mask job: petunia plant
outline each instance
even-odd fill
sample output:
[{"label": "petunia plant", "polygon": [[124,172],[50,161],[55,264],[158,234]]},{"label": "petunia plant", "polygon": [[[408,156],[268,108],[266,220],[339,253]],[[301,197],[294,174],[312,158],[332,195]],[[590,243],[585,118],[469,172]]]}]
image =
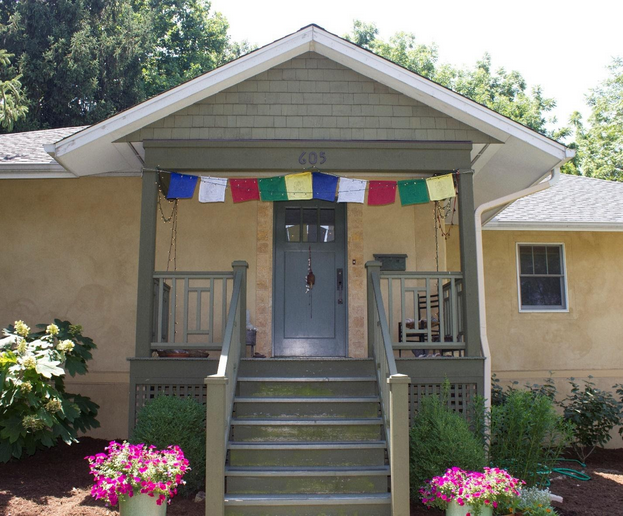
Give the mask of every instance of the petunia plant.
[{"label": "petunia plant", "polygon": [[484,472],[468,472],[456,467],[447,470],[444,475],[432,478],[420,491],[422,502],[429,507],[435,507],[443,510],[447,509],[449,503],[455,502],[460,506],[470,506],[473,511],[472,516],[477,516],[481,514],[483,508],[490,507],[494,509],[501,505],[506,506],[511,504],[513,500],[520,496],[520,489],[522,485],[522,481],[511,476],[507,471],[496,468],[484,468]]},{"label": "petunia plant", "polygon": [[55,446],[61,438],[67,445],[77,441],[77,432],[100,426],[95,416],[99,407],[88,398],[65,392],[64,378],[66,370],[72,376],[88,372],[86,363],[91,357],[91,350],[96,347],[91,339],[82,335],[82,328],[67,321],[55,320],[53,324],[38,325],[41,331],[34,332],[21,320],[4,330],[4,338],[0,339],[0,462],[6,462],[12,458],[19,458],[25,453],[32,455],[38,448]]},{"label": "petunia plant", "polygon": [[105,450],[109,453],[102,453],[86,457],[90,466],[90,471],[94,478],[94,484],[91,490],[91,495],[96,499],[101,499],[114,506],[120,501],[140,493],[155,497],[157,505],[161,505],[166,500],[169,504],[171,499],[177,492],[177,487],[184,483],[183,476],[190,469],[188,460],[184,456],[183,451],[177,446],[170,446],[162,451],[153,446],[141,444],[118,443],[112,440]]}]

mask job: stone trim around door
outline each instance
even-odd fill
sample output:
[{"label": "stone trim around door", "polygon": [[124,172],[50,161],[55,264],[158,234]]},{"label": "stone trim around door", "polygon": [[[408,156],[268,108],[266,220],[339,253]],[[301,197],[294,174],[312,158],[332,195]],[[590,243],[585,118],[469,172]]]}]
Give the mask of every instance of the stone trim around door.
[{"label": "stone trim around door", "polygon": [[257,254],[256,291],[256,311],[254,325],[257,329],[256,342],[256,352],[272,357],[272,311],[273,298],[272,294],[273,284],[273,202],[258,202],[257,217]]}]

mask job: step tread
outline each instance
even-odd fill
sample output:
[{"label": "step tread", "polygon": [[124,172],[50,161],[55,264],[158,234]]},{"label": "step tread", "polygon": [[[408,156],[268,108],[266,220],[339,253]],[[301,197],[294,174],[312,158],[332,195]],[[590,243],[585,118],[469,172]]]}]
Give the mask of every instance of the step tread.
[{"label": "step tread", "polygon": [[258,419],[252,418],[246,419],[232,418],[230,424],[240,426],[305,426],[316,425],[320,426],[327,425],[333,426],[337,425],[344,426],[348,425],[353,426],[378,425],[383,424],[383,418],[377,418],[354,419],[338,418],[311,418],[281,419]]},{"label": "step tread", "polygon": [[234,399],[234,403],[354,403],[379,402],[380,400],[378,396],[358,396],[349,397],[345,396],[335,397],[257,397],[241,396]]},{"label": "step tread", "polygon": [[240,376],[236,379],[240,382],[376,382],[376,376],[371,375],[369,376],[309,376],[289,377],[267,376]]},{"label": "step tread", "polygon": [[226,476],[255,477],[265,477],[269,476],[273,477],[290,476],[294,477],[309,476],[386,476],[390,474],[390,470],[389,466],[341,466],[329,467],[325,466],[297,467],[288,467],[230,466],[226,468]]},{"label": "step tread", "polygon": [[295,495],[291,494],[283,495],[243,495],[225,494],[225,505],[231,506],[234,505],[244,505],[253,506],[257,505],[272,506],[279,506],[298,505],[305,501],[309,505],[327,505],[378,504],[391,504],[391,493],[379,493],[377,494],[339,494],[321,495],[307,494]]},{"label": "step tread", "polygon": [[254,450],[261,449],[272,449],[285,450],[290,449],[294,450],[305,449],[359,449],[382,448],[386,448],[386,441],[373,441],[333,442],[307,442],[303,441],[299,442],[243,442],[228,442],[228,449],[250,449]]}]

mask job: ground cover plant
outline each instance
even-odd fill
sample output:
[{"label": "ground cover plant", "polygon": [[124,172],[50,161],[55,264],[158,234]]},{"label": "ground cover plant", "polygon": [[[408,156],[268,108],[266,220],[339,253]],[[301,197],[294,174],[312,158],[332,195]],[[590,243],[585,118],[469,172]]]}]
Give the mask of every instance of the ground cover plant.
[{"label": "ground cover plant", "polygon": [[64,382],[66,370],[71,376],[87,374],[87,363],[92,357],[91,351],[96,347],[91,339],[82,335],[82,327],[55,319],[54,324],[38,324],[41,331],[33,333],[23,321],[17,321],[3,331],[5,336],[0,342],[0,462],[7,462],[12,458],[19,459],[25,454],[31,455],[39,448],[55,446],[61,440],[68,444],[77,442],[77,434],[99,426],[96,416],[99,407],[87,397],[66,392]]},{"label": "ground cover plant", "polygon": [[188,495],[205,488],[205,468],[206,456],[205,417],[206,413],[204,406],[191,398],[183,398],[175,396],[159,396],[147,404],[138,414],[137,423],[130,439],[132,443],[144,443],[162,449],[175,444],[180,447],[189,463],[191,469],[185,477],[185,484],[180,486],[179,491],[181,495]]}]

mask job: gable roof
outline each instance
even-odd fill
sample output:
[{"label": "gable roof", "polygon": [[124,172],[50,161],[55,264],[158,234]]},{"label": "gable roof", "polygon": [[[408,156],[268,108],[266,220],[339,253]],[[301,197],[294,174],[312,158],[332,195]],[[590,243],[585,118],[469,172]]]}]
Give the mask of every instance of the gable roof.
[{"label": "gable roof", "polygon": [[623,231],[623,183],[581,176],[562,175],[559,181],[551,188],[518,200],[510,205],[486,224],[485,229],[494,230],[552,230],[575,231]]},{"label": "gable roof", "polygon": [[502,144],[489,144],[475,147],[473,166],[477,174],[475,188],[476,204],[514,192],[538,182],[552,170],[573,156],[573,152],[564,146],[469,99],[370,52],[315,25],[309,25],[296,32],[116,115],[53,144],[46,145],[45,150],[70,173],[77,176],[112,173],[139,174],[142,167],[140,150],[130,142],[118,141],[130,133],[304,53],[315,52],[462,122],[490,136]]}]

